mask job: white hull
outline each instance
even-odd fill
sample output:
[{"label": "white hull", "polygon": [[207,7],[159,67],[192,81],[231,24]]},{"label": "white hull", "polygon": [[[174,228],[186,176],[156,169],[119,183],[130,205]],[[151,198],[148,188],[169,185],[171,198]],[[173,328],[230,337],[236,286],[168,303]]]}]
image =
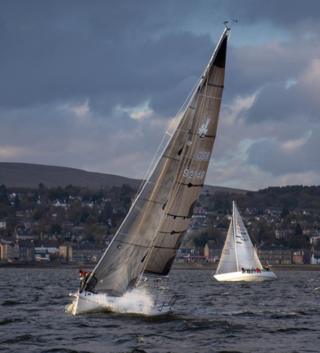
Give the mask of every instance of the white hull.
[{"label": "white hull", "polygon": [[234,272],[222,274],[218,274],[214,275],[214,277],[217,281],[224,282],[257,282],[268,281],[276,279],[278,277],[271,271],[263,271],[259,273],[244,273],[241,271],[237,271],[239,272]]},{"label": "white hull", "polygon": [[171,306],[167,304],[156,304],[147,297],[145,293],[133,292],[129,292],[121,297],[113,297],[102,294],[95,294],[83,291],[82,293],[77,292],[76,294],[72,295],[74,298],[71,304],[66,306],[66,312],[75,315],[104,311],[109,312],[115,312],[125,314],[131,314],[157,316],[167,314],[172,311]]},{"label": "white hull", "polygon": [[108,311],[108,308],[103,306],[99,301],[97,297],[96,299],[93,294],[91,297],[91,293],[84,293],[86,292],[80,293],[79,292],[74,295],[72,295],[74,298],[71,304],[67,305],[66,307],[66,311],[71,314],[73,315],[77,315],[87,313],[100,311],[104,310]]}]

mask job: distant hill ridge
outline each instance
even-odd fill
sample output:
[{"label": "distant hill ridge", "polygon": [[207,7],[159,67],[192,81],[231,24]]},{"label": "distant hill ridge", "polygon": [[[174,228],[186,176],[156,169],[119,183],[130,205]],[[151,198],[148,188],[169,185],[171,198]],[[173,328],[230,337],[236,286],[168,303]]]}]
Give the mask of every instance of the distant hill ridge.
[{"label": "distant hill ridge", "polygon": [[[104,187],[120,186],[126,184],[134,188],[138,188],[141,182],[139,179],[134,179],[116,175],[102,173],[92,172],[74,168],[56,166],[52,166],[36,164],[22,163],[0,162],[0,185],[3,184],[7,187],[36,188],[42,183],[47,187],[54,187],[72,185],[82,187],[86,187],[90,189],[97,189]],[[212,194],[218,191],[237,193],[245,193],[247,190],[242,190],[223,187],[218,187],[206,185],[204,190],[211,194]]]}]

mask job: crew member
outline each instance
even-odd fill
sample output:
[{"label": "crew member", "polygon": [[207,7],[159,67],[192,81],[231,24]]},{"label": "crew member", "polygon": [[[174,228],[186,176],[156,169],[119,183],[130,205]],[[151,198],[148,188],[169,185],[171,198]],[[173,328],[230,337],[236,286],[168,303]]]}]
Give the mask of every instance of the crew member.
[{"label": "crew member", "polygon": [[86,271],[84,271],[80,269],[79,271],[80,281],[80,289],[82,289],[86,283],[91,273],[92,272]]}]

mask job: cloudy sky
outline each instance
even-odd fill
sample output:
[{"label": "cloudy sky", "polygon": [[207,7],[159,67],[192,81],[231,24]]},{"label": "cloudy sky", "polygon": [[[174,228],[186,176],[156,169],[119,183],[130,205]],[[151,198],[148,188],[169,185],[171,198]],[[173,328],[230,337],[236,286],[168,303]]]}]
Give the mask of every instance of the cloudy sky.
[{"label": "cloudy sky", "polygon": [[217,139],[206,182],[210,184],[253,189],[263,188],[272,185],[303,184],[320,184],[320,2],[316,0],[295,1],[289,0],[162,0],[48,1],[1,0],[0,6],[0,161],[26,162],[66,166],[135,177],[143,177],[166,129],[194,85],[223,29],[223,21],[232,17],[240,20],[233,27],[229,43],[226,81]]}]

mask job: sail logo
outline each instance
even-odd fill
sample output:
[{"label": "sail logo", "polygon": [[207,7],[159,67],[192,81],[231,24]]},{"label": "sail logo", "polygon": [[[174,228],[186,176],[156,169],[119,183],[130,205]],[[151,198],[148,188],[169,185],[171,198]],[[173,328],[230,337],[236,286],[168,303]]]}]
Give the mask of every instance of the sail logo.
[{"label": "sail logo", "polygon": [[201,138],[205,137],[208,131],[208,127],[210,120],[211,119],[207,118],[206,122],[201,125],[198,130],[198,134],[200,138]]}]

